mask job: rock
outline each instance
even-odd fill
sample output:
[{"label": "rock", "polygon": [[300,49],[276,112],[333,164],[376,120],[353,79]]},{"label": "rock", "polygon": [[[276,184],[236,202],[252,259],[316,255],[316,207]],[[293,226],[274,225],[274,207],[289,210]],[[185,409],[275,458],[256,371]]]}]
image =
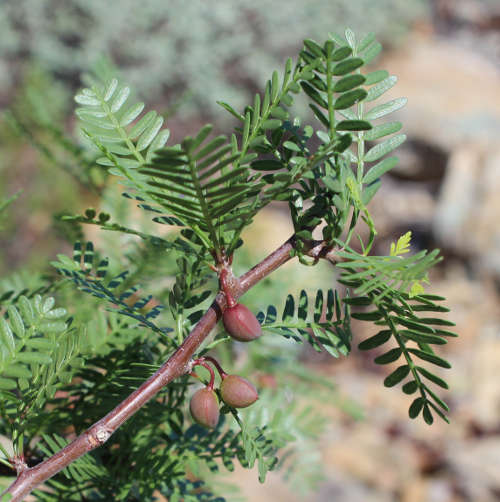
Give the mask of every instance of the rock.
[{"label": "rock", "polygon": [[422,182],[440,182],[444,175],[448,158],[448,153],[435,144],[416,138],[408,138],[397,150],[399,161],[398,165],[390,171],[391,177],[403,180]]},{"label": "rock", "polygon": [[497,495],[500,488],[500,479],[498,475],[500,471],[500,437],[490,438],[486,441],[463,441],[451,442],[449,445],[450,450],[449,455],[453,462],[452,467],[461,490],[464,494],[464,500],[469,500],[491,502],[499,499]]},{"label": "rock", "polygon": [[500,210],[500,149],[486,152],[478,145],[465,144],[452,153],[438,199],[433,226],[436,241],[442,247],[462,256],[472,259],[473,266],[485,275],[493,273],[500,278],[500,228],[498,221]]},{"label": "rock", "polygon": [[[400,230],[402,235],[409,230],[414,231],[419,228],[430,231],[431,221],[434,216],[436,205],[431,193],[423,183],[413,182],[399,182],[389,178],[384,178],[378,192],[371,202],[369,208],[377,227],[377,245],[381,244],[385,249],[379,248],[376,252],[389,253],[390,242],[400,235],[393,235]],[[379,239],[388,239],[388,242],[381,243]],[[360,225],[360,230],[363,230],[364,225]]]},{"label": "rock", "polygon": [[500,101],[497,96],[500,85],[500,73],[493,61],[481,55],[480,51],[458,46],[454,41],[438,37],[414,33],[400,50],[390,53],[376,66],[385,68],[398,77],[398,83],[384,95],[386,101],[403,96],[409,97],[408,104],[398,112],[397,117],[404,125],[403,132],[412,137],[422,139],[447,151],[452,151],[467,141],[480,143],[484,145],[492,145],[497,142],[500,125]]}]

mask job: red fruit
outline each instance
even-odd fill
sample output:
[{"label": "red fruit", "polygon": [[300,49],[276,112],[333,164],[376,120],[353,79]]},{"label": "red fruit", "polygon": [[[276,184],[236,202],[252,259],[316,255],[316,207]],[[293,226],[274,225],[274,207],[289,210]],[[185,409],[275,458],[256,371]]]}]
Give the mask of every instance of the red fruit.
[{"label": "red fruit", "polygon": [[219,406],[215,392],[207,387],[205,387],[197,391],[192,397],[190,403],[190,411],[193,418],[198,424],[210,428],[215,428],[219,420]]},{"label": "red fruit", "polygon": [[252,405],[258,398],[258,394],[256,389],[251,382],[237,375],[227,375],[222,381],[220,389],[222,398],[227,405],[237,408],[242,408]]},{"label": "red fruit", "polygon": [[237,304],[232,307],[228,307],[224,312],[223,317],[223,323],[227,332],[234,338],[239,341],[246,342],[253,340],[259,337],[262,333],[261,327],[256,317],[248,308],[241,304]]}]

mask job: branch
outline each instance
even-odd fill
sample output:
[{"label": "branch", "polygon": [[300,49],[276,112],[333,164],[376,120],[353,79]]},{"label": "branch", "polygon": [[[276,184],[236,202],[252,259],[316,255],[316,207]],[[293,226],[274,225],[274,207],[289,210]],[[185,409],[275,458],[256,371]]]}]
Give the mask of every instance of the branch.
[{"label": "branch", "polygon": [[[2,495],[8,493],[12,495],[11,502],[21,501],[37,486],[49,479],[84,454],[104,444],[115,431],[129,418],[151,399],[168,383],[191,370],[191,358],[221,317],[226,305],[226,296],[222,293],[218,293],[212,304],[182,344],[158,371],[154,374],[115,408],[60,451],[34,467],[23,470],[18,477]],[[285,243],[239,278],[229,277],[228,287],[234,298],[238,298],[272,272],[289,260],[295,244],[295,236],[291,236]],[[307,243],[308,255],[317,260],[323,258],[334,264],[337,260],[332,249],[322,241],[311,241]]]}]

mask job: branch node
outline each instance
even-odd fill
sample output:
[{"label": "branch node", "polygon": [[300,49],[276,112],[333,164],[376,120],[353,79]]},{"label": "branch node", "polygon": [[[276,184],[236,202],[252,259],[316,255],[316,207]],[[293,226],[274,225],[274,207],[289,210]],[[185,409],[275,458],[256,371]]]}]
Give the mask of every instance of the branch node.
[{"label": "branch node", "polygon": [[193,371],[193,367],[195,366],[195,362],[196,360],[191,358],[186,364],[184,368],[184,372],[185,374],[190,373]]},{"label": "branch node", "polygon": [[16,455],[11,459],[11,463],[12,463],[16,471],[18,476],[28,469],[28,467],[27,463],[26,463],[23,455],[18,456]]},{"label": "branch node", "polygon": [[95,430],[90,432],[89,437],[89,442],[92,450],[93,449],[100,446],[106,442],[109,438],[111,436],[111,432],[102,426],[98,426]]}]

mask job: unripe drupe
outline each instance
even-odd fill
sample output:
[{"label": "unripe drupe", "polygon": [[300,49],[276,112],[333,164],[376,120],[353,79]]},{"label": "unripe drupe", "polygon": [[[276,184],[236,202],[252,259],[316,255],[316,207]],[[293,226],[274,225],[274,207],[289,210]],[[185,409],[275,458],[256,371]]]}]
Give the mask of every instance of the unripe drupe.
[{"label": "unripe drupe", "polygon": [[244,378],[237,375],[226,375],[221,384],[220,390],[223,401],[230,406],[237,408],[244,408],[254,403],[258,398],[258,394],[256,389],[253,384]]},{"label": "unripe drupe", "polygon": [[239,341],[246,342],[256,339],[262,334],[261,326],[255,316],[247,307],[238,303],[233,306],[229,307],[224,311],[223,318],[223,323],[226,330],[232,337]]},{"label": "unripe drupe", "polygon": [[190,403],[190,411],[193,418],[198,424],[208,428],[215,428],[219,420],[219,407],[216,395],[213,389],[206,387],[198,390],[192,397]]},{"label": "unripe drupe", "polygon": [[232,337],[239,341],[246,342],[253,340],[259,337],[262,332],[260,324],[254,314],[245,306],[236,302],[229,288],[227,279],[228,273],[227,269],[223,269],[220,273],[220,283],[226,297],[227,307],[223,314],[223,323],[226,330]]}]

